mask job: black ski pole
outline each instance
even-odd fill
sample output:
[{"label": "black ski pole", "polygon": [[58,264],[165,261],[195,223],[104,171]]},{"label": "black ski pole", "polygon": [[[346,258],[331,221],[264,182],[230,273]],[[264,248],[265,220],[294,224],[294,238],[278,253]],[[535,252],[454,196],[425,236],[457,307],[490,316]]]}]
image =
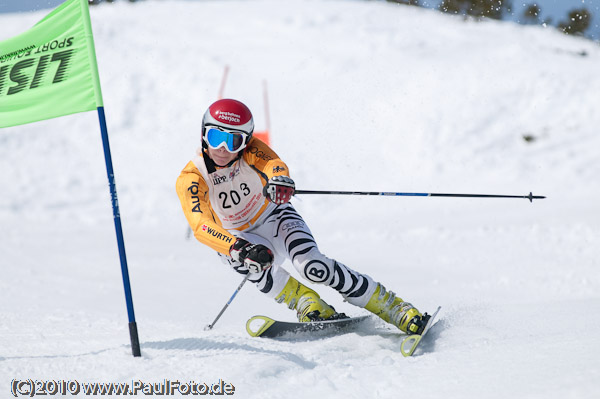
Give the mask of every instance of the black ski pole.
[{"label": "black ski pole", "polygon": [[544,196],[534,196],[530,191],[529,195],[505,195],[483,194],[459,194],[437,193],[427,193],[405,192],[380,192],[358,191],[331,191],[309,190],[296,190],[294,194],[310,194],[333,195],[356,195],[379,196],[405,196],[428,197],[450,197],[473,198],[520,198],[529,199],[531,203],[535,199],[542,199],[547,198]]},{"label": "black ski pole", "polygon": [[204,330],[206,331],[211,330],[231,303],[235,297],[249,278],[250,276],[250,272],[248,272],[248,273],[241,282],[231,297],[219,313],[213,322],[205,327]]}]

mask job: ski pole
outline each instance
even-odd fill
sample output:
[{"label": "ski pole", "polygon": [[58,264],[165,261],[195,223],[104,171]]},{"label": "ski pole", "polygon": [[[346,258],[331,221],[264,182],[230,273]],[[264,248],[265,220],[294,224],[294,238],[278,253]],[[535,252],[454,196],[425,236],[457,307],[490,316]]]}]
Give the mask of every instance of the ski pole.
[{"label": "ski pole", "polygon": [[296,190],[294,194],[310,194],[333,195],[357,195],[380,196],[406,196],[429,197],[459,197],[466,198],[464,197],[473,198],[520,198],[529,199],[531,203],[535,199],[543,199],[547,197],[543,196],[534,196],[530,191],[529,195],[504,195],[482,194],[458,194],[436,193],[397,192],[379,192],[357,191],[330,191],[308,190]]},{"label": "ski pole", "polygon": [[244,278],[239,285],[231,297],[219,313],[213,322],[205,327],[204,330],[206,331],[211,330],[231,303],[235,297],[249,278],[250,276],[250,271]]}]

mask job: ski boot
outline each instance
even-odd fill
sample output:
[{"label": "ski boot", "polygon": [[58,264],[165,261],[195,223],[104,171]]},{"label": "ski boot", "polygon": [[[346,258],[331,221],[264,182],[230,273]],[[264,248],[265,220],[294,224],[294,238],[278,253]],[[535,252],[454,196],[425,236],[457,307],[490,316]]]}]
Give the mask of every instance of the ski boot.
[{"label": "ski boot", "polygon": [[333,320],[347,317],[344,313],[336,313],[335,309],[322,300],[316,292],[300,283],[295,278],[290,277],[284,288],[275,299],[279,303],[286,303],[290,309],[297,311],[297,317],[299,322],[306,322],[328,320]]},{"label": "ski boot", "polygon": [[412,304],[405,302],[390,291],[386,291],[385,287],[378,283],[376,290],[366,305],[365,308],[385,321],[394,325],[407,334],[421,334],[425,327],[430,317],[428,314],[422,315]]}]

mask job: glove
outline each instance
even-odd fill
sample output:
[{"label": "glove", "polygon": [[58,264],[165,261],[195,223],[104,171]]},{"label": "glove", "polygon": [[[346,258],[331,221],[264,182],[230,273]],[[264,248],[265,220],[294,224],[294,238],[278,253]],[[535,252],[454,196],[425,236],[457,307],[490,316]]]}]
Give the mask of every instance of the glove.
[{"label": "glove", "polygon": [[229,253],[234,260],[241,263],[252,273],[259,273],[271,267],[274,259],[272,251],[267,247],[261,244],[253,244],[241,238],[237,238],[234,244],[230,247]]},{"label": "glove", "polygon": [[275,176],[270,179],[266,185],[263,190],[263,195],[269,199],[272,202],[279,205],[289,202],[295,191],[295,186],[294,181],[290,178],[286,176]]}]

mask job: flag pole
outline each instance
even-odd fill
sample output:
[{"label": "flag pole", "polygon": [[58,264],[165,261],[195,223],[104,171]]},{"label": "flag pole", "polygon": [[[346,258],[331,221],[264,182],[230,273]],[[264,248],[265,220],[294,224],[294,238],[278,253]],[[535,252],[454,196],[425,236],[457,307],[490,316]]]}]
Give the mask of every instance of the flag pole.
[{"label": "flag pole", "polygon": [[117,239],[123,282],[124,286],[129,324],[129,329],[132,352],[134,357],[141,356],[139,340],[135,317],[127,262],[119,208],[113,167],[103,103],[94,44],[89,11],[88,0],[80,0],[87,44],[94,83],[97,110],[98,114],[103,145],[107,173],[112,205],[114,222]]}]

